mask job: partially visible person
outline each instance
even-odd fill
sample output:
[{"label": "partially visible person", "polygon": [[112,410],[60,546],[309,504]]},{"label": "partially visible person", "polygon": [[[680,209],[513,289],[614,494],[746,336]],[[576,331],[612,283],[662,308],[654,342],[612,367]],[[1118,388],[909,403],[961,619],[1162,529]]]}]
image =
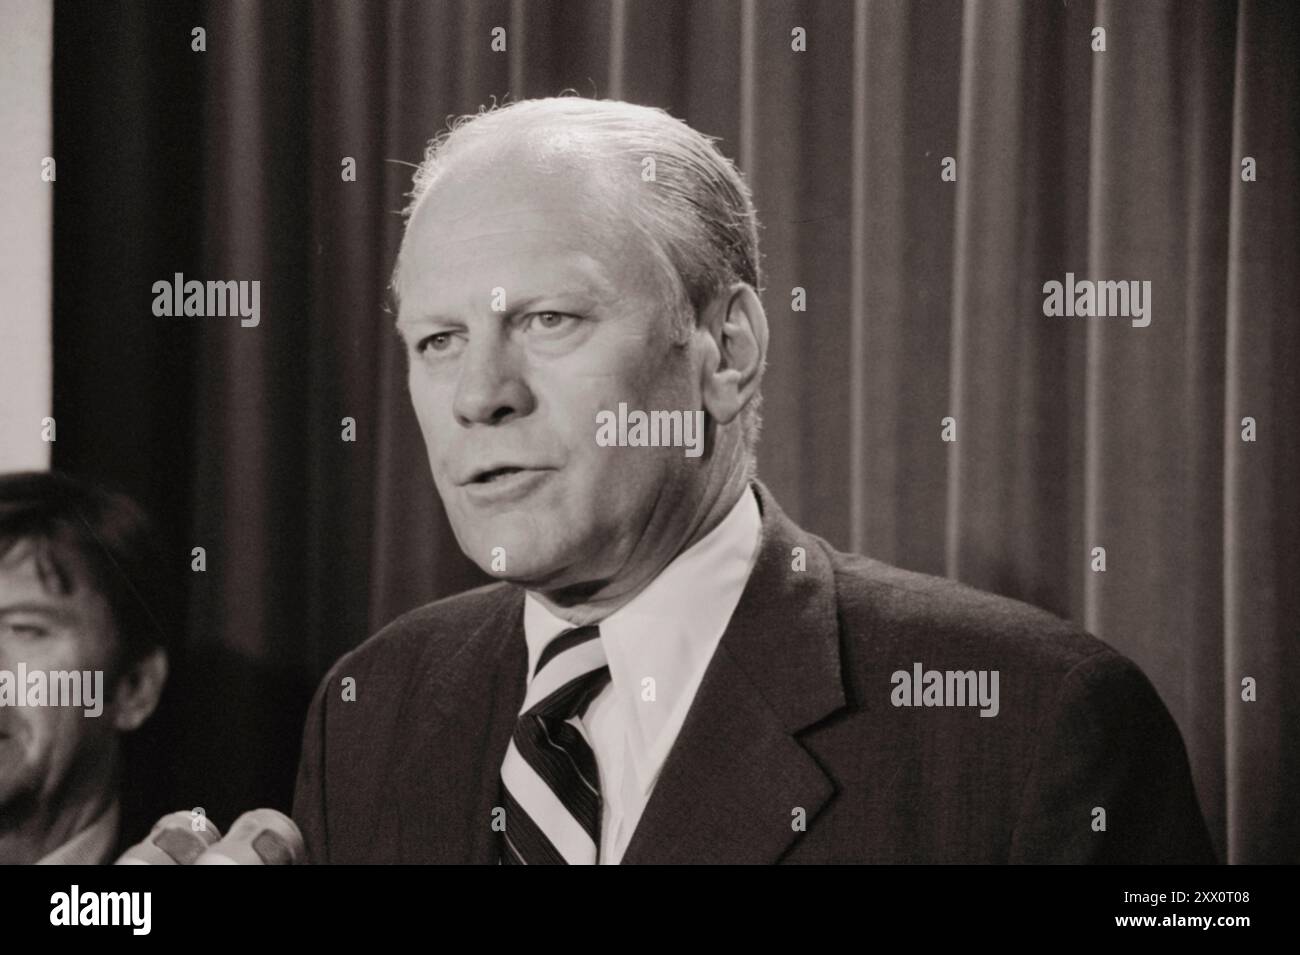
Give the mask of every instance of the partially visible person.
[{"label": "partially visible person", "polygon": [[123,824],[124,735],[139,729],[155,711],[168,675],[167,640],[157,610],[162,595],[160,549],[148,518],[132,500],[55,472],[28,472],[0,475],[0,864],[109,864],[138,834]]}]

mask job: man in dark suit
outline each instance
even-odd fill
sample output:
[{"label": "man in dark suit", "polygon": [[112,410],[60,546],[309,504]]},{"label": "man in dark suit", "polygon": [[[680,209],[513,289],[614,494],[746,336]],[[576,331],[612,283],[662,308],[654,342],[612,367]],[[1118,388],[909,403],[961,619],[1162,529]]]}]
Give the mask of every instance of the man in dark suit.
[{"label": "man in dark suit", "polygon": [[526,101],[475,116],[435,143],[419,172],[395,279],[399,329],[409,349],[410,389],[437,488],[462,551],[501,582],[411,611],[339,661],[320,685],[308,717],[293,813],[316,862],[1214,862],[1178,730],[1147,680],[1130,661],[1079,629],[1026,605],[840,552],[792,523],[753,473],[759,389],[767,348],[754,209],[742,177],[706,138],[656,109],[576,99]]},{"label": "man in dark suit", "polygon": [[159,549],[149,520],[131,500],[58,473],[32,472],[0,475],[0,863],[97,864],[110,862],[147,831],[143,778],[125,779],[125,740],[151,718],[169,672],[166,641],[153,614],[162,596]]}]

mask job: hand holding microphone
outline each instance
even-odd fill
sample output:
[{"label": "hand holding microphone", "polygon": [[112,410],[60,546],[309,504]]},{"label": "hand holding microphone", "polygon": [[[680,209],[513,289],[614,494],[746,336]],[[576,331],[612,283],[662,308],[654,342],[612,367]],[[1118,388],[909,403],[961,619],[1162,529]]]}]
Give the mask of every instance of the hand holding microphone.
[{"label": "hand holding microphone", "polygon": [[129,848],[114,864],[119,865],[188,865],[194,863],[210,846],[221,838],[221,832],[203,816],[203,826],[195,828],[192,821],[196,818],[194,813],[187,811],[177,811],[163,816],[152,828],[146,839]]},{"label": "hand holding microphone", "polygon": [[304,864],[306,857],[303,838],[297,826],[286,815],[270,809],[257,809],[240,815],[224,838],[210,820],[198,831],[192,827],[192,814],[184,811],[171,813],[159,820],[145,840],[126,851],[116,864],[187,865],[283,865]]},{"label": "hand holding microphone", "polygon": [[212,845],[195,860],[194,865],[287,865],[302,864],[305,860],[304,842],[300,831],[290,818],[277,811],[263,808],[246,812],[237,819],[226,836]]}]

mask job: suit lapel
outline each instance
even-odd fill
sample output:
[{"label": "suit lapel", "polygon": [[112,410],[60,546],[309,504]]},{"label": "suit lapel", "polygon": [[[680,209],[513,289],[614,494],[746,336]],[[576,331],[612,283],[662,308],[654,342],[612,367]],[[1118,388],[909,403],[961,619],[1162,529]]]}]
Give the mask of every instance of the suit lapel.
[{"label": "suit lapel", "polygon": [[[772,863],[786,853],[801,835],[794,825],[800,809],[809,824],[834,792],[833,784],[795,735],[844,706],[833,572],[817,541],[787,519],[764,486],[754,482],[762,514],[762,541],[757,562],[665,764],[623,859],[624,863]],[[807,566],[795,570],[801,554]]]},{"label": "suit lapel", "polygon": [[491,827],[493,809],[501,804],[498,791],[499,769],[524,698],[527,656],[522,624],[523,591],[503,585],[497,604],[477,624],[477,628],[449,660],[439,662],[429,653],[413,678],[415,690],[406,696],[398,722],[400,741],[393,751],[394,805],[399,836],[398,856],[403,862],[492,863],[497,861],[496,835]]},{"label": "suit lapel", "polygon": [[[708,668],[623,859],[624,863],[731,862],[771,863],[783,856],[801,836],[793,824],[799,809],[809,825],[834,792],[833,784],[795,735],[844,706],[833,572],[817,541],[788,520],[762,484],[755,482],[762,518],[762,543],[753,572]],[[428,653],[401,708],[391,762],[395,797],[391,808],[375,807],[379,816],[395,814],[399,841],[397,856],[405,862],[496,863],[498,838],[491,828],[493,808],[500,805],[499,771],[526,689],[527,650],[523,629],[523,590],[502,586],[495,605],[451,658],[440,663]],[[791,569],[801,553],[806,569]]]}]

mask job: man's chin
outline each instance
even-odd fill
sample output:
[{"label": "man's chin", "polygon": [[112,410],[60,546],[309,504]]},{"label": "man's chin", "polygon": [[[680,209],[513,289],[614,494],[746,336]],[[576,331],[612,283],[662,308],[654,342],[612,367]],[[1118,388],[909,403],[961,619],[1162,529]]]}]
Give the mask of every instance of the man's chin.
[{"label": "man's chin", "polygon": [[484,542],[478,545],[477,552],[467,554],[482,571],[493,579],[535,590],[547,590],[557,587],[563,587],[581,578],[582,559],[572,552],[538,547],[534,544],[516,541],[512,543],[508,535],[502,535],[495,544]]},{"label": "man's chin", "polygon": [[511,560],[507,557],[503,562],[491,563],[478,562],[480,569],[496,580],[535,590],[546,589],[559,585],[566,575],[566,568],[546,561]]}]

